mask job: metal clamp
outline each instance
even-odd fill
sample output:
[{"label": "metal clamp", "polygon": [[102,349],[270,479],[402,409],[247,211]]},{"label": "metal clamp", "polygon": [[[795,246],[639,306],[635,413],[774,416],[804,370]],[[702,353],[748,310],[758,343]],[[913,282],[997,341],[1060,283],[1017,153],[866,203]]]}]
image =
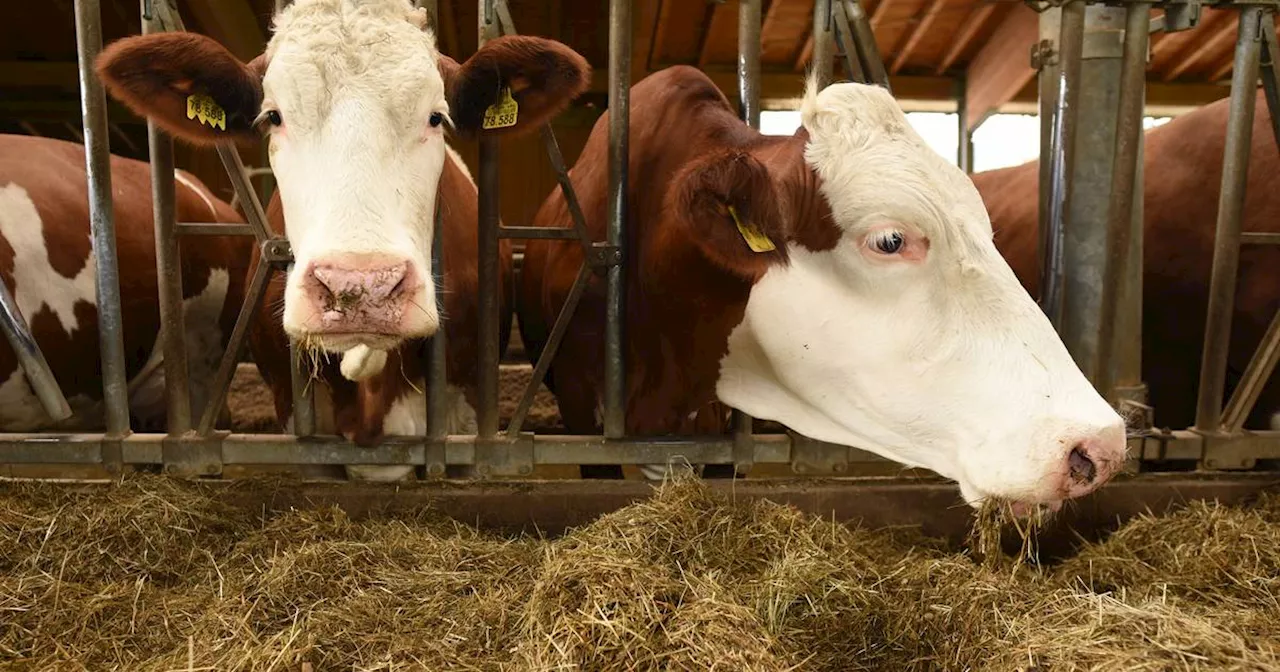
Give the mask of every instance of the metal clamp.
[{"label": "metal clamp", "polygon": [[262,259],[268,263],[277,266],[286,266],[294,261],[290,243],[286,238],[272,238],[262,242],[261,248]]},{"label": "metal clamp", "polygon": [[474,445],[474,461],[476,473],[483,478],[498,476],[530,476],[533,472],[534,458],[533,451],[534,435],[530,433],[522,433],[518,438],[514,439],[504,437],[492,439],[477,439]]},{"label": "metal clamp", "polygon": [[621,247],[617,245],[612,245],[602,242],[594,242],[590,247],[590,251],[588,255],[588,264],[594,268],[605,268],[622,265],[622,254]]},{"label": "metal clamp", "polygon": [[1031,45],[1030,52],[1030,64],[1032,69],[1039,71],[1048,66],[1058,65],[1058,53],[1052,40],[1045,39]]},{"label": "metal clamp", "polygon": [[165,438],[162,442],[162,460],[164,464],[164,471],[167,475],[182,478],[196,478],[206,476],[214,477],[222,475],[223,468],[221,442],[230,432],[212,432],[206,437],[193,432],[179,438]]},{"label": "metal clamp", "polygon": [[803,436],[792,431],[788,431],[791,441],[791,468],[794,473],[804,475],[842,475],[848,471],[848,447],[813,439]]}]

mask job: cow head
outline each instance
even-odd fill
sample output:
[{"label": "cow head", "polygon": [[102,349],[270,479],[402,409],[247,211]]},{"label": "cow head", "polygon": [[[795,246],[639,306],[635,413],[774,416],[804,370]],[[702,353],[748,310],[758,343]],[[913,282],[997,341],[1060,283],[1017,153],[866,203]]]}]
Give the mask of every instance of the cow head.
[{"label": "cow head", "polygon": [[811,82],[802,106],[802,128],[782,154],[779,143],[755,143],[703,159],[680,175],[668,205],[692,228],[705,256],[752,283],[743,318],[730,335],[717,384],[719,399],[757,417],[778,421],[812,438],[866,449],[907,465],[928,468],[957,481],[969,504],[995,497],[1023,505],[1057,504],[1095,489],[1122,466],[1126,433],[1121,419],[1083,376],[1052,327],[994,246],[991,225],[978,192],[965,174],[933,152],[915,132],[890,94],[879,87],[844,82],[819,91]]},{"label": "cow head", "polygon": [[[287,278],[283,310],[283,326],[290,336],[325,351],[344,352],[360,347],[385,350],[409,338],[433,335],[439,325],[430,257],[437,189],[446,155],[446,126],[463,133],[516,133],[537,129],[589,85],[589,67],[582,57],[558,42],[516,35],[492,40],[462,65],[438,53],[433,33],[425,27],[425,13],[404,0],[297,0],[275,17],[273,35],[264,53],[246,65],[210,38],[188,33],[163,33],[128,38],[109,45],[98,60],[98,71],[111,94],[180,138],[196,143],[267,138],[270,164],[276,178],[295,263]],[[514,111],[515,115],[486,124],[486,111],[497,103],[495,111]],[[214,108],[214,122],[198,112]]]}]

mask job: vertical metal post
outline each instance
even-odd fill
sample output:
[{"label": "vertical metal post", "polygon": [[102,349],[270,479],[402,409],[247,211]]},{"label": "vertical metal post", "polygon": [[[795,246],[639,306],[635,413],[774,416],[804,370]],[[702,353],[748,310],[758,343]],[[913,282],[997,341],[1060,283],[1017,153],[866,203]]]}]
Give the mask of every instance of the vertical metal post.
[{"label": "vertical metal post", "polygon": [[[1057,122],[1058,111],[1058,89],[1061,76],[1061,61],[1057,51],[1061,30],[1061,7],[1049,7],[1039,13],[1039,41],[1034,50],[1033,64],[1038,70],[1038,110],[1040,125],[1038,203],[1038,228],[1037,259],[1041,282],[1046,276],[1047,270],[1048,236],[1050,230],[1051,200],[1053,176],[1053,132]],[[1047,305],[1044,300],[1045,287],[1040,284],[1041,306]]]},{"label": "vertical metal post", "polygon": [[1060,32],[1058,53],[1059,67],[1050,134],[1049,192],[1047,196],[1047,230],[1044,234],[1044,263],[1042,267],[1041,296],[1042,307],[1055,327],[1061,331],[1064,287],[1064,263],[1063,250],[1071,187],[1071,177],[1074,173],[1075,142],[1085,12],[1085,0],[1070,0],[1061,7]]},{"label": "vertical metal post", "polygon": [[[445,419],[447,411],[446,400],[447,384],[447,337],[445,325],[442,321],[436,333],[431,337],[429,350],[427,384],[428,438],[439,441],[446,437]],[[432,273],[434,277],[434,290],[437,309],[442,315],[445,298],[444,287],[444,272],[442,212],[437,193],[431,255]]]},{"label": "vertical metal post", "polygon": [[[1126,6],[1123,48],[1113,150],[1113,170],[1106,224],[1106,241],[1099,324],[1097,367],[1094,380],[1100,392],[1115,402],[1119,402],[1117,386],[1132,387],[1141,383],[1140,348],[1126,348],[1127,343],[1140,340],[1141,319],[1133,319],[1133,314],[1141,315],[1142,296],[1130,286],[1134,281],[1141,282],[1141,256],[1134,260],[1133,247],[1142,248],[1143,218],[1134,214],[1135,202],[1142,201],[1142,184],[1138,181],[1143,133],[1142,122],[1145,103],[1145,75],[1148,51],[1150,3],[1140,2]],[[1131,273],[1130,264],[1136,261],[1139,266],[1138,273]],[[1128,361],[1136,355],[1140,359],[1136,363]]]},{"label": "vertical metal post", "polygon": [[[148,118],[147,124],[158,280],[158,295],[162,330],[167,409],[167,428],[169,436],[180,436],[191,429],[193,413],[191,405],[185,336],[185,326],[179,242],[176,229],[176,204],[173,144],[171,137]],[[164,31],[153,21],[144,19],[142,26],[143,35]],[[147,0],[141,0],[145,17]]]},{"label": "vertical metal post", "polygon": [[621,251],[622,262],[608,267],[605,339],[604,435],[608,438],[621,438],[625,433],[625,348],[624,339],[625,265],[627,257],[625,247],[628,205],[629,135],[629,97],[632,41],[630,0],[610,0],[609,25],[609,184],[607,244]]},{"label": "vertical metal post", "polygon": [[1242,220],[1260,61],[1260,22],[1265,12],[1261,7],[1251,6],[1240,10],[1235,53],[1215,240],[1197,404],[1196,429],[1203,432],[1218,432],[1221,424],[1222,405],[1238,267]]},{"label": "vertical metal post", "polygon": [[[480,438],[491,439],[497,435],[499,427],[498,404],[498,379],[500,323],[498,306],[499,288],[498,265],[499,244],[499,148],[496,140],[482,134],[479,143],[478,207],[479,249],[478,280],[479,284],[478,346],[478,433]],[[492,0],[479,0],[480,17],[478,38],[480,46],[499,35],[492,7]]]},{"label": "vertical metal post", "polygon": [[111,184],[109,140],[104,90],[94,71],[94,62],[102,47],[99,0],[75,0],[74,9],[76,20],[77,50],[89,196],[89,207],[92,244],[96,265],[96,295],[107,437],[121,438],[130,432],[130,428],[118,267]]},{"label": "vertical metal post", "polygon": [[1097,197],[1111,190],[1123,48],[1124,8],[1090,5],[1084,10],[1084,28],[1079,65],[1079,81],[1089,83],[1077,87],[1076,128],[1064,211],[1064,225],[1061,237],[1061,321],[1058,328],[1065,345],[1082,371],[1097,385],[1101,306],[1104,292],[1102,278],[1108,253],[1108,199]]},{"label": "vertical metal post", "polygon": [[300,344],[290,338],[290,366],[293,407],[293,429],[296,436],[313,436],[316,430],[314,400],[313,390],[311,384],[310,366],[306,360],[306,353]]},{"label": "vertical metal post", "polygon": [[963,76],[957,83],[957,130],[958,134],[957,151],[957,165],[967,174],[973,174],[973,134],[968,128],[967,93],[967,85]]},{"label": "vertical metal post", "polygon": [[811,60],[811,67],[816,76],[819,90],[830,83],[832,74],[833,39],[832,32],[832,2],[837,0],[816,0],[814,4],[813,27],[812,36],[813,44]]},{"label": "vertical metal post", "polygon": [[740,117],[753,128],[758,128],[760,115],[760,93],[759,89],[760,73],[762,0],[740,0],[739,8],[737,69],[739,92],[739,105]]},{"label": "vertical metal post", "polygon": [[892,92],[888,74],[884,65],[869,18],[858,0],[832,0],[840,3],[840,10],[847,19],[851,29],[851,43],[868,83],[876,84]]}]

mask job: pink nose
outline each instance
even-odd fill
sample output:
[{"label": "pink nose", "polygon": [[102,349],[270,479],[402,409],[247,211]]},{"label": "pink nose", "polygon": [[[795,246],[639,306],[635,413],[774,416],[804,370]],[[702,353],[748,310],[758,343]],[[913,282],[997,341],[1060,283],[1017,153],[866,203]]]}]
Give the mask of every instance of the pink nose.
[{"label": "pink nose", "polygon": [[393,333],[397,331],[406,310],[411,304],[414,278],[411,265],[406,261],[381,256],[359,255],[341,255],[318,260],[312,264],[304,280],[307,298],[319,319],[319,332],[352,332]]},{"label": "pink nose", "polygon": [[1099,488],[1121,469],[1125,457],[1126,441],[1124,427],[1112,426],[1091,434],[1069,438],[1062,444],[1071,446],[1066,454],[1063,468],[1061,489],[1066,499],[1080,497]]}]

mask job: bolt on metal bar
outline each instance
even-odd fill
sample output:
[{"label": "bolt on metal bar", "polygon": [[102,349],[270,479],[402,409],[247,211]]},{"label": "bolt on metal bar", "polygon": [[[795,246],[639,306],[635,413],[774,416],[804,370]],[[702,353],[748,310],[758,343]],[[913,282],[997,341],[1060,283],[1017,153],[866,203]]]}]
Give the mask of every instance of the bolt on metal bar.
[{"label": "bolt on metal bar", "polygon": [[626,220],[628,209],[629,135],[629,102],[632,41],[631,2],[627,0],[609,0],[609,76],[608,110],[609,116],[609,186],[607,240],[609,245],[624,251],[624,263],[609,266],[607,273],[605,348],[604,433],[610,439],[621,438],[625,433],[625,358],[624,329]]},{"label": "bolt on metal bar", "polygon": [[108,435],[119,438],[129,434],[130,428],[118,262],[112,198],[109,139],[104,88],[95,73],[94,63],[102,47],[100,0],[75,0],[78,67],[88,183],[91,233],[96,266],[96,294],[106,426]]},{"label": "bolt on metal bar", "polygon": [[[170,436],[180,436],[191,430],[193,410],[190,395],[179,241],[177,237],[175,168],[172,138],[157,126],[153,120],[147,119],[147,126],[158,280],[158,295],[163,345],[167,411],[167,429]],[[143,20],[142,28],[143,35],[165,31],[154,20]],[[142,0],[145,9],[148,0]]]},{"label": "bolt on metal bar", "polygon": [[1239,258],[1242,219],[1256,99],[1255,91],[1259,74],[1261,45],[1260,26],[1265,9],[1251,6],[1240,10],[1231,89],[1213,259],[1200,374],[1195,429],[1204,432],[1217,432],[1221,430],[1222,406]]},{"label": "bolt on metal bar", "polygon": [[1059,67],[1056,90],[1055,111],[1051,119],[1051,129],[1048,207],[1048,229],[1044,237],[1045,251],[1041,283],[1041,303],[1052,324],[1061,332],[1063,315],[1064,273],[1064,241],[1074,167],[1074,150],[1080,93],[1079,88],[1085,17],[1085,0],[1070,0],[1061,6],[1059,52]]},{"label": "bolt on metal bar", "polygon": [[833,46],[832,31],[832,2],[837,0],[815,0],[814,7],[812,37],[811,69],[819,90],[828,85],[832,78],[832,50]]},{"label": "bolt on metal bar", "polygon": [[[477,413],[478,435],[484,438],[494,438],[499,430],[498,395],[498,377],[500,334],[499,297],[499,174],[499,148],[497,140],[482,134],[479,141],[478,210],[478,239],[479,249],[478,272],[479,294],[478,335],[478,404]],[[479,0],[482,19],[479,26],[479,46],[501,35],[501,29],[493,20],[493,0]]]},{"label": "bolt on metal bar", "polygon": [[49,366],[18,307],[16,301],[4,283],[0,281],[0,329],[17,357],[24,374],[46,414],[53,420],[60,421],[71,417],[72,412]]},{"label": "bolt on metal bar", "polygon": [[530,382],[527,386],[506,430],[507,438],[514,439],[519,436],[538,389],[559,349],[561,342],[591,276],[591,268],[584,260],[554,323],[533,370]]},{"label": "bolt on metal bar", "polygon": [[234,372],[244,346],[249,325],[257,307],[262,301],[272,269],[266,259],[260,258],[258,262],[246,293],[246,299],[242,305],[228,342],[228,346],[220,361],[211,390],[212,394],[201,416],[197,432],[206,437],[213,429],[218,413],[226,399]]},{"label": "bolt on metal bar", "polygon": [[857,0],[834,0],[840,3],[841,10],[852,30],[853,42],[858,58],[867,77],[867,82],[876,84],[892,92],[888,74],[878,49],[878,45],[867,15]]},{"label": "bolt on metal bar", "polygon": [[1117,339],[1131,339],[1134,334],[1118,333],[1116,328],[1125,292],[1124,283],[1132,277],[1128,267],[1131,256],[1131,243],[1135,238],[1140,245],[1143,234],[1143,222],[1133,217],[1134,200],[1139,197],[1140,184],[1136,183],[1140,145],[1143,141],[1142,123],[1145,100],[1145,77],[1149,39],[1148,29],[1151,3],[1135,2],[1125,8],[1125,27],[1113,153],[1112,180],[1107,216],[1106,242],[1096,364],[1094,381],[1100,392],[1109,398],[1115,397],[1112,389],[1117,383],[1118,362],[1113,361],[1121,351]]}]

